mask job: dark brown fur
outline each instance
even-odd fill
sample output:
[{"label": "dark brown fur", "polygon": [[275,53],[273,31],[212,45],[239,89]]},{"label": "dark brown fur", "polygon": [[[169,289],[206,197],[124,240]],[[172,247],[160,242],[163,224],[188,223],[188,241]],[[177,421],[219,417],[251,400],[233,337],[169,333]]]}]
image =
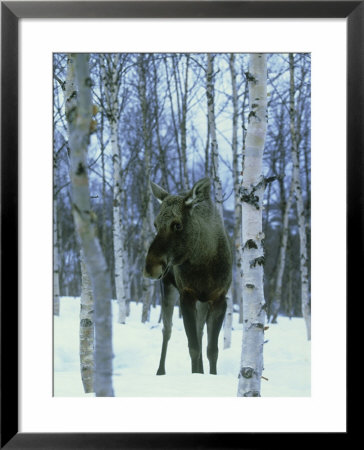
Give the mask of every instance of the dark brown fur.
[{"label": "dark brown fur", "polygon": [[165,374],[164,362],[171,326],[171,320],[174,302],[173,285],[178,289],[184,324],[187,336],[192,365],[192,372],[203,373],[201,349],[202,332],[205,323],[207,324],[208,340],[207,354],[210,364],[210,373],[216,373],[217,341],[226,310],[226,294],[230,286],[232,273],[232,253],[229,239],[224,228],[222,219],[210,196],[210,180],[206,178],[197,182],[185,196],[171,195],[155,184],[151,183],[154,196],[161,202],[161,209],[155,221],[157,234],[153,241],[147,254],[144,272],[145,276],[156,279],[163,279],[164,295],[162,302],[162,311],[164,326],[162,356],[158,374]]}]

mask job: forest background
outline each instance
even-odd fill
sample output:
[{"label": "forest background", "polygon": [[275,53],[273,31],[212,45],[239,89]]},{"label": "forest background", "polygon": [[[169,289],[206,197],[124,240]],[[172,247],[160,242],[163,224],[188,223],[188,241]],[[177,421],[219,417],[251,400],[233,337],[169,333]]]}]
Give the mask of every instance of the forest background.
[{"label": "forest background", "polygon": [[[244,145],[249,118],[248,91],[248,54],[210,54],[213,67],[209,74],[207,54],[155,54],[90,54],[90,63],[94,110],[94,119],[88,157],[92,208],[97,221],[100,239],[110,272],[115,275],[115,246],[122,259],[117,275],[121,281],[126,304],[131,300],[144,303],[142,322],[148,321],[151,306],[160,304],[159,284],[148,282],[141,277],[145,253],[154,233],[153,221],[158,209],[158,203],[152,200],[148,181],[153,180],[172,193],[187,191],[200,177],[211,176],[215,189],[221,184],[224,220],[228,231],[235,244],[235,261],[233,273],[232,298],[235,310],[241,310],[240,267],[239,253],[241,225],[240,221],[239,188],[243,171]],[[292,317],[302,316],[299,238],[297,211],[292,193],[292,136],[290,110],[290,62],[294,70],[294,134],[298,148],[308,256],[307,263],[310,268],[310,54],[295,54],[291,63],[287,54],[269,54],[268,59],[268,130],[264,154],[264,174],[270,180],[265,193],[263,227],[265,238],[265,297],[268,304],[268,318],[275,321],[279,313]],[[81,290],[81,271],[79,246],[74,228],[71,210],[65,93],[67,54],[54,54],[54,219],[55,271],[58,275],[58,295],[79,297]],[[208,76],[211,84],[215,113],[214,124],[207,113]],[[115,242],[115,219],[120,223],[119,243]],[[115,276],[111,276],[115,298],[117,298]],[[284,229],[288,229],[287,240],[283,243]]]}]

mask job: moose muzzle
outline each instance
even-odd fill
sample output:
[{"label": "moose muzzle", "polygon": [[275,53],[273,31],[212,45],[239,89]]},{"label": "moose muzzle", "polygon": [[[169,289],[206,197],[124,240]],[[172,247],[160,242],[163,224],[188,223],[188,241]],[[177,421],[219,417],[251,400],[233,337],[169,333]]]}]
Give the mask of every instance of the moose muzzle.
[{"label": "moose muzzle", "polygon": [[148,255],[146,261],[146,262],[143,273],[144,277],[155,279],[159,279],[163,277],[167,271],[168,268],[167,261],[163,259],[157,259],[153,258]]}]

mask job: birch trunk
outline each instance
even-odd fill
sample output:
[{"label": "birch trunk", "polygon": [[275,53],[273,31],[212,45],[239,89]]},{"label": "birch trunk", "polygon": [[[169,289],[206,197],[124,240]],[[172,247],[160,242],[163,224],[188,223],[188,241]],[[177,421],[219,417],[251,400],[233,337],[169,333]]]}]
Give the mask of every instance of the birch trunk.
[{"label": "birch trunk", "polygon": [[241,235],[241,204],[239,192],[240,184],[241,160],[241,156],[238,152],[238,118],[239,114],[238,107],[238,97],[236,81],[235,59],[235,55],[231,53],[229,61],[232,85],[233,120],[232,144],[233,164],[234,201],[234,245],[236,269],[235,280],[234,284],[235,302],[239,307],[240,311],[242,308],[242,260]]},{"label": "birch trunk", "polygon": [[267,66],[265,54],[250,54],[249,83],[250,110],[246,140],[246,149],[243,178],[241,187],[242,213],[243,272],[243,317],[244,315],[241,363],[237,396],[256,397],[261,395],[261,377],[263,369],[263,349],[264,339],[265,305],[263,285],[263,271],[264,257],[262,225],[262,206],[265,184],[262,172],[262,164],[267,125]]},{"label": "birch trunk", "polygon": [[118,305],[119,307],[118,322],[125,325],[126,317],[126,296],[124,280],[124,234],[121,210],[121,204],[122,182],[120,174],[121,172],[120,156],[117,141],[117,123],[113,123],[111,129],[111,139],[114,181],[113,188],[113,233],[114,255],[115,286]]},{"label": "birch trunk", "polygon": [[125,311],[126,317],[130,317],[130,308],[131,288],[131,282],[130,284],[131,274],[129,268],[129,257],[126,249],[124,247],[124,253],[123,260],[125,264],[124,265],[124,281],[126,300],[126,309]]},{"label": "birch trunk", "polygon": [[[170,106],[171,114],[171,119],[173,127],[175,138],[176,148],[178,156],[179,163],[179,176],[181,185],[183,189],[184,180],[183,171],[182,157],[181,152],[179,138],[179,130],[178,132],[179,125],[176,120],[174,108],[174,101],[172,92],[171,87],[171,82],[168,68],[167,57],[164,57],[164,63],[165,67],[166,77],[167,88]],[[140,61],[143,62],[142,57],[140,57]],[[173,56],[172,59],[173,61]]]},{"label": "birch trunk", "polygon": [[[85,393],[90,393],[94,392],[94,341],[95,336],[94,329],[94,306],[91,283],[88,275],[83,252],[81,247],[80,255],[81,265],[81,289],[80,312],[79,343],[80,369],[82,383]],[[68,62],[68,66],[66,86],[66,112],[69,128],[69,135],[71,132],[71,127],[75,117],[77,105],[77,91],[75,83],[74,63],[70,56]]]},{"label": "birch trunk", "polygon": [[289,317],[291,319],[293,315],[294,311],[293,302],[293,285],[292,287],[293,281],[293,271],[292,268],[289,272],[288,288],[288,292],[286,308],[286,313]]},{"label": "birch trunk", "polygon": [[287,246],[289,230],[288,226],[289,224],[289,214],[291,209],[293,197],[293,183],[291,183],[290,191],[287,202],[285,206],[282,227],[282,233],[280,249],[277,266],[277,271],[276,282],[272,301],[271,312],[272,317],[271,322],[273,323],[277,323],[277,318],[279,311],[281,303],[282,297],[282,285],[283,277],[285,266]]},{"label": "birch trunk", "polygon": [[81,251],[81,268],[82,286],[81,297],[80,320],[80,361],[81,377],[85,393],[89,393],[94,392],[94,312],[94,305],[91,282],[86,267],[82,250]]},{"label": "birch trunk", "polygon": [[[244,168],[246,148],[246,136],[247,128],[246,124],[247,120],[245,112],[248,106],[249,102],[249,84],[246,80],[244,91],[242,105],[241,113],[242,127],[242,144],[241,167],[241,173],[244,173]],[[240,263],[237,261],[237,265],[240,269],[241,276],[240,280],[241,282],[239,286],[241,293],[241,302],[239,306],[239,323],[243,323],[243,315],[242,278],[243,276],[242,249],[241,245],[242,241],[242,230],[241,227],[239,231],[240,237],[240,241],[235,244],[239,247],[239,258]],[[242,228],[242,221],[240,216],[240,225]],[[242,213],[241,206],[240,206],[240,210]]]},{"label": "birch trunk", "polygon": [[187,190],[189,189],[189,183],[187,165],[187,109],[188,87],[188,81],[189,69],[190,55],[186,53],[186,70],[184,82],[184,91],[182,94],[182,107],[181,130],[181,151],[183,166],[183,173],[184,179],[183,181],[184,189]]},{"label": "birch trunk", "polygon": [[205,175],[206,177],[210,177],[211,176],[209,152],[210,144],[210,131],[208,117],[207,118],[207,133],[205,149]]},{"label": "birch trunk", "polygon": [[301,284],[301,296],[302,314],[305,320],[307,335],[307,339],[311,341],[311,316],[309,292],[308,264],[307,249],[307,235],[305,215],[302,192],[300,174],[299,151],[297,141],[295,119],[295,106],[294,65],[294,55],[290,53],[289,55],[290,77],[290,107],[289,111],[290,115],[290,120],[291,142],[292,146],[291,151],[293,167],[292,181],[296,200],[300,242],[300,262]]},{"label": "birch trunk", "polygon": [[243,299],[241,286],[243,274],[242,269],[241,229],[241,205],[239,191],[240,186],[241,158],[238,151],[238,119],[239,115],[238,104],[238,93],[236,83],[235,56],[233,52],[229,57],[229,62],[231,78],[233,107],[233,131],[232,142],[233,164],[234,199],[234,244],[236,269],[235,282],[235,303],[241,307]]},{"label": "birch trunk", "polygon": [[[233,165],[234,200],[234,243],[236,270],[234,280],[234,296],[235,302],[240,307],[242,300],[241,292],[242,294],[241,283],[242,279],[241,264],[241,206],[239,195],[240,181],[239,183],[238,144],[237,132],[238,116],[238,99],[236,82],[235,59],[235,55],[232,53],[229,58],[229,63],[232,86],[232,99],[233,107],[232,126],[232,143]],[[227,296],[227,308],[224,326],[224,348],[231,348],[231,339],[233,320],[233,309],[234,303],[232,294]]]},{"label": "birch trunk", "polygon": [[[152,235],[153,223],[153,217],[152,194],[150,186],[151,158],[151,152],[150,131],[148,125],[148,112],[146,86],[146,70],[144,56],[145,55],[141,54],[138,61],[138,71],[139,81],[138,85],[139,93],[139,98],[142,114],[142,126],[144,150],[145,176],[145,192],[144,201],[145,206],[142,224],[142,230],[141,235],[144,255],[146,256],[149,248],[149,242]],[[142,323],[149,321],[151,302],[152,304],[154,286],[150,280],[144,277],[143,276],[142,286],[143,294]]]},{"label": "birch trunk", "polygon": [[[124,236],[123,240],[124,244],[123,256],[124,268],[124,275],[123,273],[125,291],[126,299],[126,317],[130,317],[130,310],[131,288],[131,280],[133,276],[131,265],[130,267],[131,256],[129,260],[129,256],[127,242],[126,237],[124,230]],[[123,200],[124,202],[123,207],[124,211],[129,211],[128,206],[127,197],[125,194]]]},{"label": "birch trunk", "polygon": [[168,178],[167,164],[166,159],[166,148],[162,146],[160,127],[160,109],[159,105],[158,84],[159,83],[158,76],[158,71],[156,65],[156,58],[154,54],[152,58],[153,66],[154,84],[153,88],[154,92],[154,108],[155,126],[160,165],[162,178],[161,179],[161,186],[168,192],[170,191],[169,187]]},{"label": "birch trunk", "polygon": [[[105,116],[104,111],[101,111],[100,118],[99,127],[98,125],[100,147],[101,159],[102,181],[102,218],[101,216],[102,224],[102,231],[101,235],[102,237],[101,241],[103,253],[106,254],[107,242],[106,235],[107,237],[107,229],[106,206],[106,185],[105,162],[105,153],[104,130],[104,122]],[[102,99],[103,93],[103,83],[101,71],[100,72],[100,94]]]},{"label": "birch trunk", "polygon": [[215,201],[217,208],[220,213],[221,217],[223,216],[222,187],[221,180],[219,176],[219,157],[216,133],[216,126],[214,100],[214,72],[213,61],[214,57],[210,54],[207,54],[206,88],[208,119],[211,141],[211,160],[212,174],[215,196]]},{"label": "birch trunk", "polygon": [[59,275],[60,269],[59,260],[59,247],[57,227],[57,200],[54,195],[53,208],[53,313],[56,317],[60,315],[60,292]]},{"label": "birch trunk", "polygon": [[[143,300],[142,315],[141,319],[142,323],[149,321],[150,317],[150,309],[153,297],[154,286],[153,282],[143,276],[142,284]],[[147,208],[145,216],[142,223],[142,233],[143,249],[144,255],[148,255],[147,254],[149,247],[149,242],[151,237],[150,226],[149,221],[150,221],[149,217],[151,216],[151,196],[148,192],[147,197]],[[147,189],[149,192],[149,185]]]},{"label": "birch trunk", "polygon": [[126,320],[126,295],[124,281],[124,236],[123,223],[121,211],[122,193],[122,188],[123,184],[121,176],[122,171],[121,158],[118,141],[119,104],[118,97],[120,86],[120,80],[118,73],[120,58],[120,54],[116,54],[113,60],[112,55],[104,55],[108,60],[109,71],[107,73],[105,69],[105,65],[101,63],[101,71],[103,76],[108,114],[110,126],[110,137],[112,154],[113,170],[113,235],[114,257],[114,268],[115,286],[117,302],[119,307],[118,322],[124,325]]},{"label": "birch trunk", "polygon": [[[93,214],[91,210],[88,175],[87,170],[87,151],[89,143],[92,114],[90,79],[87,56],[86,54],[78,54],[70,58],[74,60],[74,65],[71,60],[68,67],[70,79],[75,73],[76,85],[77,89],[66,99],[67,109],[67,118],[69,122],[70,172],[71,177],[73,217],[84,255],[87,271],[90,277],[95,304],[94,318],[95,322],[95,372],[94,389],[97,397],[113,396],[112,377],[112,360],[113,356],[112,347],[111,282],[107,267],[98,238]],[[68,101],[74,99],[75,103]]]},{"label": "birch trunk", "polygon": [[231,289],[230,289],[226,297],[227,306],[224,323],[224,349],[230,348],[231,346],[232,331],[233,319],[233,297],[232,299]]}]

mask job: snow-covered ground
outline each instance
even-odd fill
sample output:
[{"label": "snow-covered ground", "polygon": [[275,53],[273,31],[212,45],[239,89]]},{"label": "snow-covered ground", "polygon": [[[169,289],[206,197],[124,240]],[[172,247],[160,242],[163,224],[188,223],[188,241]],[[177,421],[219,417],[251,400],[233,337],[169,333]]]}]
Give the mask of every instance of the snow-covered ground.
[{"label": "snow-covered ground", "polygon": [[[191,374],[187,342],[182,321],[178,316],[178,309],[175,308],[172,334],[167,353],[165,376],[155,376],[159,361],[162,339],[162,324],[158,324],[160,308],[152,308],[150,322],[141,324],[141,304],[131,303],[131,313],[125,326],[116,323],[117,313],[117,304],[113,300],[113,347],[115,356],[113,362],[114,371],[113,382],[115,396],[126,397],[236,397],[241,353],[242,325],[238,323],[238,316],[234,314],[231,349],[223,350],[223,329],[220,335],[218,367],[218,375],[198,374]],[[264,369],[263,376],[269,380],[262,380],[262,397],[301,397],[310,396],[311,376],[311,355],[310,344],[307,340],[304,319],[279,317],[278,324],[269,324],[269,329],[265,333],[266,343],[264,347]],[[79,369],[79,298],[61,297],[61,315],[54,318],[54,396],[73,397],[91,396],[94,394],[84,394]],[[205,334],[203,347],[205,372],[208,371]]]}]

